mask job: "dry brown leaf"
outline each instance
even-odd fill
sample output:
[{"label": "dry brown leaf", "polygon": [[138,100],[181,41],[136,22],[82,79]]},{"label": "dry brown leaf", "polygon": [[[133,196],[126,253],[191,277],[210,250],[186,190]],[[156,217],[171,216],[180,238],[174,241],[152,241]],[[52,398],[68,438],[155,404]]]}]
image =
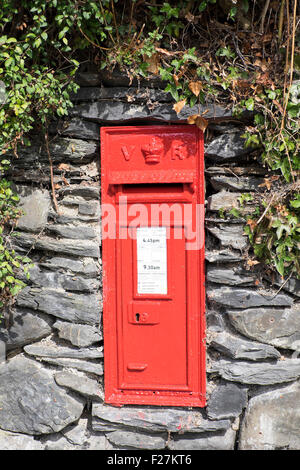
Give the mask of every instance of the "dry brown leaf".
[{"label": "dry brown leaf", "polygon": [[204,132],[207,127],[208,123],[208,121],[204,118],[202,116],[198,116],[195,123],[198,128],[203,132]]},{"label": "dry brown leaf", "polygon": [[54,189],[60,189],[61,188],[61,184],[60,186],[57,182],[54,186]]},{"label": "dry brown leaf", "polygon": [[67,164],[61,163],[58,167],[59,170],[70,170],[70,166]]},{"label": "dry brown leaf", "polygon": [[173,109],[175,110],[177,114],[179,114],[185,105],[186,103],[186,99],[184,99],[179,101],[173,105]]},{"label": "dry brown leaf", "polygon": [[189,124],[195,124],[196,120],[199,115],[197,114],[193,115],[192,115],[187,118],[188,125]]},{"label": "dry brown leaf", "polygon": [[176,86],[177,88],[179,84],[179,79],[177,75],[175,74],[173,74],[173,79]]},{"label": "dry brown leaf", "polygon": [[187,118],[188,125],[189,124],[195,124],[203,133],[207,127],[208,123],[208,122],[206,119],[199,115],[192,115]]},{"label": "dry brown leaf", "polygon": [[259,261],[250,259],[249,260],[248,258],[247,263],[249,266],[253,266],[259,264]]},{"label": "dry brown leaf", "polygon": [[190,90],[194,95],[198,97],[198,96],[200,92],[203,87],[202,82],[200,81],[190,81],[188,86]]},{"label": "dry brown leaf", "polygon": [[248,225],[249,225],[252,232],[253,232],[253,231],[257,224],[255,220],[251,219],[248,219],[247,224]]},{"label": "dry brown leaf", "polygon": [[264,183],[262,183],[257,186],[262,187],[266,186],[268,190],[270,190],[272,183],[270,179],[266,178],[264,178]]},{"label": "dry brown leaf", "polygon": [[159,67],[160,63],[159,59],[158,54],[154,54],[150,57],[147,57],[145,61],[149,64],[147,68],[147,71],[153,74],[157,75],[159,72]]}]

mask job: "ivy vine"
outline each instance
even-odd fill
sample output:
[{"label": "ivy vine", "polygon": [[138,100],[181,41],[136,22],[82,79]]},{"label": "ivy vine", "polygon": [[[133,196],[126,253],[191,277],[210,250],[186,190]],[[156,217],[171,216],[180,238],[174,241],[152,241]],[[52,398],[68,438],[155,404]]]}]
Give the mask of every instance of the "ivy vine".
[{"label": "ivy vine", "polygon": [[[12,154],[17,155],[19,146],[30,145],[29,133],[37,126],[44,131],[47,143],[49,121],[54,116],[66,116],[72,105],[70,95],[78,89],[75,80],[77,69],[89,59],[100,69],[119,67],[130,79],[153,76],[158,76],[166,82],[165,91],[171,93],[175,101],[174,108],[179,114],[184,105],[206,104],[208,100],[232,105],[237,113],[247,110],[253,114],[253,123],[246,128],[245,145],[259,148],[260,159],[279,179],[266,181],[266,191],[257,202],[257,211],[248,218],[246,229],[256,257],[273,267],[283,276],[293,274],[299,275],[299,171],[300,167],[299,146],[300,85],[299,80],[299,42],[296,35],[299,18],[296,0],[272,0],[251,2],[247,0],[179,0],[175,1],[151,0],[95,0],[3,0],[0,12],[0,125],[1,172],[0,189],[0,297],[2,304],[9,293],[13,296],[21,285],[14,276],[21,264],[8,244],[19,214],[17,207],[18,201],[4,175]],[[205,113],[190,117],[189,122],[205,130],[207,123]]]}]

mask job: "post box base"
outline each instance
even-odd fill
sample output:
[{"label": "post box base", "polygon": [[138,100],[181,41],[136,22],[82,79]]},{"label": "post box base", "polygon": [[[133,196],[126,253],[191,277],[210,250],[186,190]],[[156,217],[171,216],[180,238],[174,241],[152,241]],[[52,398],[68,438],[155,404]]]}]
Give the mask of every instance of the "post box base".
[{"label": "post box base", "polygon": [[134,394],[128,395],[124,393],[119,393],[113,394],[108,397],[106,397],[104,403],[115,406],[132,405],[143,405],[166,406],[191,407],[206,407],[206,396],[201,396],[195,397],[178,395],[174,396],[168,395],[169,396],[163,395],[159,392],[148,392],[146,395],[144,391],[142,395],[140,391]]}]

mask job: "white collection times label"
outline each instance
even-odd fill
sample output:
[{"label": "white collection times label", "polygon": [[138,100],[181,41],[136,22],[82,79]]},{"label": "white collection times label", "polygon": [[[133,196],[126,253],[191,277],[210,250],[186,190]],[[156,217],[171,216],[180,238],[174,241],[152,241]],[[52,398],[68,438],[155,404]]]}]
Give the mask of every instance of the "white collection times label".
[{"label": "white collection times label", "polygon": [[138,294],[154,294],[167,295],[167,236],[166,227],[141,227],[137,229],[137,290]]}]

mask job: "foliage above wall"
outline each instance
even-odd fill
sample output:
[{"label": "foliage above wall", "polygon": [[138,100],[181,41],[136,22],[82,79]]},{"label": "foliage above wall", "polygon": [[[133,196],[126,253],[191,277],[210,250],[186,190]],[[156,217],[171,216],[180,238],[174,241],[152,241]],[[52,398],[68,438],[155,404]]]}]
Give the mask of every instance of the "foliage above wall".
[{"label": "foliage above wall", "polygon": [[[246,109],[254,113],[253,124],[246,129],[245,144],[259,148],[262,163],[278,173],[279,179],[265,182],[270,196],[258,202],[256,214],[249,217],[246,229],[255,254],[283,275],[299,272],[299,171],[300,165],[298,131],[298,121],[300,110],[300,85],[296,75],[299,71],[299,45],[296,41],[296,30],[299,20],[296,0],[209,0],[205,1],[183,0],[165,2],[161,0],[101,0],[97,1],[73,0],[3,0],[0,15],[0,77],[5,93],[0,94],[0,145],[3,158],[2,167],[8,163],[5,154],[13,152],[17,156],[19,144],[26,144],[28,133],[37,125],[43,128],[47,143],[49,119],[54,116],[65,116],[71,106],[70,93],[78,88],[73,79],[77,69],[87,61],[92,61],[98,69],[119,67],[131,78],[157,76],[166,81],[165,91],[171,93],[175,101],[174,108],[179,113],[184,105],[205,104],[207,99],[233,105],[238,113]],[[17,201],[4,178],[0,182],[0,227],[3,235],[9,218],[16,219],[15,205]],[[10,252],[3,237],[0,252],[0,291],[10,288],[4,252]],[[205,114],[193,116],[190,120],[204,130],[207,124]]]}]

